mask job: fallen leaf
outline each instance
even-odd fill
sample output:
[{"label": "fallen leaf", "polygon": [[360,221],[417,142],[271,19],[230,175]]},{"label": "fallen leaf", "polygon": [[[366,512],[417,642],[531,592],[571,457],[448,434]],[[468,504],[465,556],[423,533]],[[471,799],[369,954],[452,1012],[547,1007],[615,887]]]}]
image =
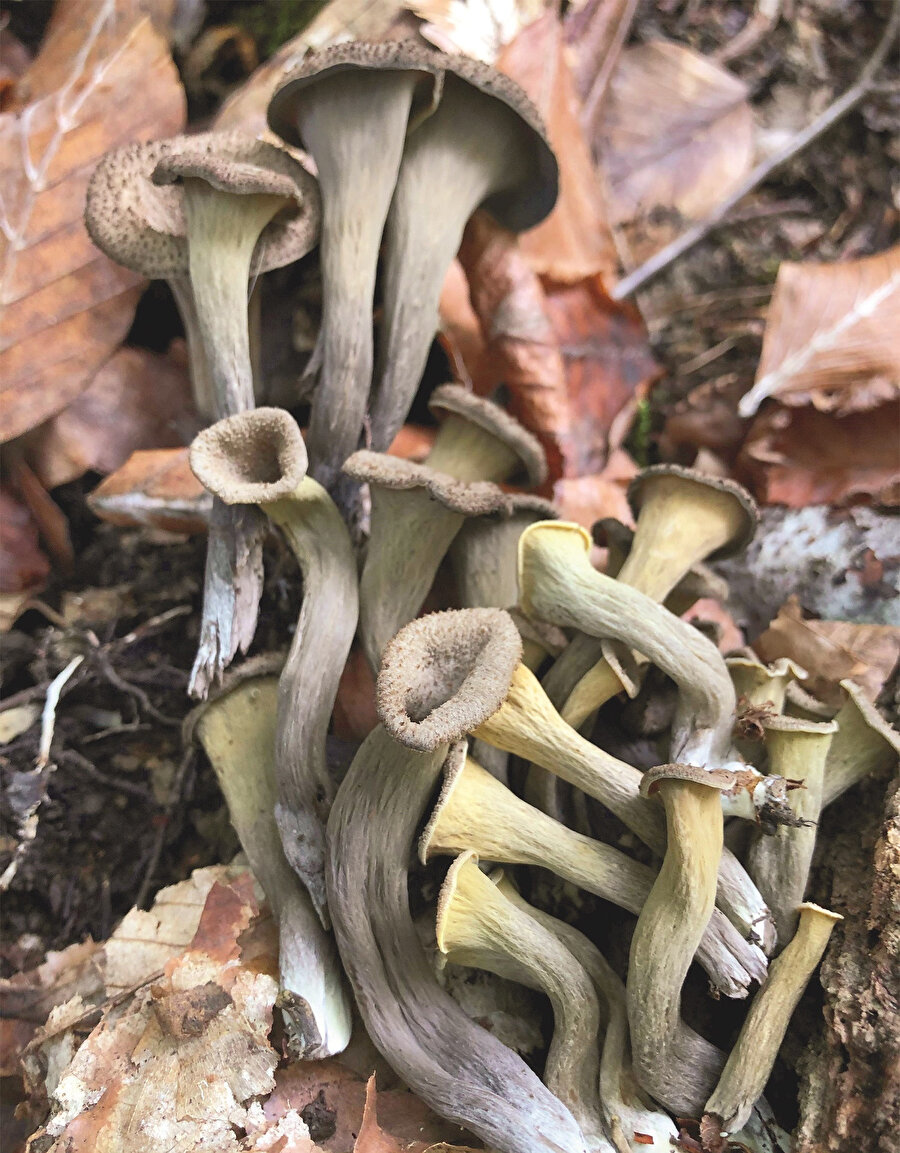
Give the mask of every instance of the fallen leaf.
[{"label": "fallen leaf", "polygon": [[893,402],[865,412],[852,412],[842,417],[820,411],[810,406],[796,409],[773,405],[757,416],[742,447],[738,466],[762,502],[800,508],[812,504],[846,505],[862,502],[893,506],[900,504],[900,458],[897,433],[900,426],[900,402]]},{"label": "fallen leaf", "polygon": [[15,99],[15,86],[20,77],[26,72],[32,61],[32,55],[28,48],[10,31],[8,27],[4,27],[2,37],[0,37],[0,111],[6,111]]},{"label": "fallen leaf", "polygon": [[469,284],[465,272],[458,260],[454,260],[449,269],[442,288],[439,305],[440,323],[439,339],[450,362],[454,379],[467,385],[480,395],[488,395],[500,382],[500,368],[482,329],[481,321],[472,305]]},{"label": "fallen leaf", "polygon": [[38,528],[28,508],[4,486],[0,491],[0,593],[9,594],[31,593],[41,587],[50,572],[50,562],[38,543]]},{"label": "fallen leaf", "polygon": [[397,1139],[385,1133],[378,1124],[377,1115],[375,1076],[371,1075],[366,1085],[365,1098],[362,1121],[357,1139],[354,1145],[354,1153],[404,1153],[404,1149],[411,1153],[423,1153],[427,1146],[424,1142],[418,1141],[411,1145],[401,1145]]},{"label": "fallen leaf", "polygon": [[812,405],[817,409],[841,415],[882,405],[900,393],[900,252],[900,245],[879,254],[848,262],[826,264],[782,262],[769,310],[762,351],[755,383],[739,404],[740,416],[753,416],[764,399],[774,397],[787,406]]},{"label": "fallen leaf", "polygon": [[[85,190],[94,166],[104,152],[119,145],[178,132],[185,121],[184,97],[165,38],[156,31],[136,0],[61,0],[55,9],[40,52],[14,91],[26,94],[31,103],[0,115],[0,181],[3,187],[3,251],[0,257],[0,381],[0,438],[17,437],[63,409],[83,391],[129,329],[142,279],[112,262],[92,246],[82,220]],[[141,99],[134,99],[135,76],[141,77]]]},{"label": "fallen leaf", "polygon": [[717,600],[710,598],[700,598],[683,615],[683,620],[710,623],[716,627],[718,649],[726,654],[746,645],[746,638],[730,612]]},{"label": "fallen leaf", "polygon": [[578,522],[589,530],[595,521],[609,516],[633,527],[634,521],[627,495],[628,486],[639,470],[636,464],[624,449],[617,449],[612,454],[605,468],[598,474],[558,480],[554,487],[553,498],[562,519]]},{"label": "fallen leaf", "polygon": [[171,448],[189,442],[198,426],[185,361],[175,356],[157,354],[144,349],[122,348],[99,370],[87,388],[61,412],[30,434],[26,441],[28,457],[45,487],[52,488],[78,478],[89,470],[105,474],[117,470],[134,451]]},{"label": "fallen leaf", "polygon": [[637,9],[637,0],[580,0],[568,6],[564,24],[566,40],[570,46],[572,75],[582,106],[582,121],[589,141],[596,139],[598,121],[608,88]]},{"label": "fallen leaf", "polygon": [[704,219],[742,180],[752,166],[754,155],[754,128],[746,85],[714,62],[688,48],[670,42],[654,41],[624,51],[612,76],[593,143],[602,160],[610,222],[619,228],[629,266],[640,264],[694,222]]},{"label": "fallen leaf", "polygon": [[900,656],[900,628],[892,626],[805,619],[798,597],[791,597],[780,609],[777,617],[752,645],[763,661],[771,662],[781,657],[788,657],[805,669],[810,676],[803,686],[816,697],[837,705],[841,703],[840,680],[849,678],[861,686],[869,697],[874,700]]},{"label": "fallen leaf", "polygon": [[522,29],[541,16],[545,8],[544,0],[415,0],[407,6],[425,22],[419,30],[423,37],[444,52],[458,52],[494,65],[504,45],[509,44]]},{"label": "fallen leaf", "polygon": [[407,424],[401,428],[388,450],[389,454],[421,463],[427,456],[433,444],[435,436],[435,429],[417,425]]},{"label": "fallen leaf", "polygon": [[601,186],[580,121],[581,107],[567,62],[562,23],[555,9],[550,11],[521,31],[499,56],[497,66],[521,85],[543,116],[549,139],[559,163],[559,198],[552,212],[541,224],[520,236],[520,249],[535,272],[559,282],[570,283],[599,275],[607,289],[614,285],[617,259],[601,196]]},{"label": "fallen leaf", "polygon": [[[42,706],[36,703],[27,703],[22,705],[6,709],[0,713],[0,745],[9,743],[28,730],[41,714]],[[3,981],[0,981],[0,1000],[2,1000]]]},{"label": "fallen leaf", "polygon": [[378,723],[378,717],[375,706],[375,680],[368,662],[360,648],[354,647],[350,652],[340,679],[333,711],[333,735],[345,740],[363,741]]},{"label": "fallen leaf", "polygon": [[179,533],[205,533],[212,502],[211,498],[190,469],[187,448],[136,452],[117,470],[101,482],[87,497],[87,504],[99,518],[120,526],[146,526]]}]

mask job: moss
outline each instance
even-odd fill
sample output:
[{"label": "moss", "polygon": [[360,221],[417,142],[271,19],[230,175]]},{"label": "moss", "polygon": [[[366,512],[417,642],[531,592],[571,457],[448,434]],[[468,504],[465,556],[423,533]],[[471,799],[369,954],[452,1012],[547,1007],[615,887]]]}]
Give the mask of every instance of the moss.
[{"label": "moss", "polygon": [[262,0],[262,2],[246,2],[229,6],[229,22],[240,25],[255,38],[261,60],[268,58],[283,44],[306,28],[325,6],[328,0]]}]

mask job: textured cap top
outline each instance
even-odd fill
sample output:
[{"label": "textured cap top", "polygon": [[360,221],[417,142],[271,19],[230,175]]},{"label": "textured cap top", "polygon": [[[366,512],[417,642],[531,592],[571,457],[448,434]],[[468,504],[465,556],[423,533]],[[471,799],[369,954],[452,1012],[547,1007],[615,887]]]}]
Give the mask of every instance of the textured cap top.
[{"label": "textured cap top", "polygon": [[167,278],[188,273],[188,248],[182,190],[174,185],[185,175],[205,180],[215,188],[238,195],[259,192],[285,196],[292,206],[269,223],[257,241],[252,268],[254,275],[298,260],[315,245],[319,232],[321,208],[317,181],[285,151],[240,132],[219,132],[185,136],[129,146],[107,153],[97,165],[88,188],[85,216],[86,228],[97,247],[124,266],[150,278]]},{"label": "textured cap top", "polygon": [[437,612],[418,619],[403,627],[385,648],[377,683],[377,712],[387,731],[397,740],[410,747],[424,752],[460,739],[489,718],[501,706],[509,690],[512,675],[521,658],[522,646],[518,630],[509,615],[500,609],[480,608]]},{"label": "textured cap top", "polygon": [[685,764],[674,763],[655,767],[644,773],[640,785],[640,793],[647,798],[653,796],[660,784],[667,780],[677,780],[706,785],[724,792],[732,792],[739,784],[736,774],[728,770],[722,769],[709,770],[701,767]]},{"label": "textured cap top", "polygon": [[490,400],[478,396],[459,384],[449,383],[435,389],[428,402],[429,409],[439,416],[449,413],[475,424],[495,436],[517,454],[528,477],[529,484],[534,487],[542,486],[547,476],[547,465],[545,452],[537,438],[504,409]]},{"label": "textured cap top", "polygon": [[288,496],[296,490],[307,472],[307,453],[301,433],[294,419],[283,409],[263,407],[224,418],[202,431],[195,437],[190,450],[191,469],[204,486],[227,504],[263,504]]},{"label": "textured cap top", "polygon": [[798,733],[823,736],[832,734],[838,731],[838,724],[833,720],[816,721],[784,714],[773,714],[760,717],[760,725],[767,731],[783,733]]},{"label": "textured cap top", "polygon": [[628,500],[636,517],[645,496],[645,487],[656,478],[664,476],[676,477],[702,488],[709,489],[732,496],[744,512],[743,525],[732,541],[710,555],[709,559],[719,559],[741,552],[751,540],[758,526],[759,516],[757,504],[747,490],[733,480],[713,476],[681,466],[670,464],[659,464],[644,469],[629,483]]},{"label": "textured cap top", "polygon": [[343,471],[355,480],[391,490],[407,490],[424,487],[434,499],[452,511],[468,516],[478,516],[493,513],[502,513],[509,515],[512,510],[511,498],[496,485],[485,481],[465,482],[412,461],[366,450],[359,450],[344,461]]},{"label": "textured cap top", "polygon": [[287,73],[269,103],[267,114],[270,129],[291,145],[302,146],[296,111],[306,93],[312,90],[319,81],[342,71],[357,70],[375,70],[414,71],[420,73],[420,91],[414,97],[413,110],[435,102],[439,93],[443,70],[439,62],[441,54],[421,42],[411,39],[380,41],[354,41],[332,45],[319,51],[311,52],[294,68]]}]

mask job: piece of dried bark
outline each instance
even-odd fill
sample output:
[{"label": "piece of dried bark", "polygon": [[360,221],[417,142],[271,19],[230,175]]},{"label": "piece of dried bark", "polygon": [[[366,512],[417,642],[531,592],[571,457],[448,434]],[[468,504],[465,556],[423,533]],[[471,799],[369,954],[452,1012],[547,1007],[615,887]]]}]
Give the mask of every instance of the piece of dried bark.
[{"label": "piece of dried bark", "polygon": [[801,1060],[800,1122],[796,1135],[796,1153],[895,1153],[897,1146],[897,1119],[900,1114],[900,936],[896,930],[900,913],[900,781],[890,783],[883,808],[867,806],[863,816],[829,845],[828,856],[832,876],[830,906],[843,910],[846,919],[839,927],[823,961],[820,979],[825,995],[825,1020],[819,1036]]},{"label": "piece of dried bark", "polygon": [[[0,180],[4,185],[3,253],[0,257],[0,302],[4,306],[0,333],[0,398],[3,440],[14,438],[63,409],[82,391],[127,332],[143,280],[99,253],[90,241],[82,220],[85,190],[96,160],[108,149],[137,140],[176,133],[184,124],[184,97],[167,44],[135,0],[64,0],[55,9],[40,53],[14,90],[31,102],[0,115]],[[133,100],[134,76],[141,76],[144,97]]]},{"label": "piece of dried bark", "polygon": [[900,392],[900,342],[896,339],[900,325],[900,246],[854,261],[826,264],[782,262],[770,306],[756,381],[739,405],[740,416],[753,416],[765,398],[774,397],[787,406],[811,405],[820,410],[840,415],[875,408],[897,397]]},{"label": "piece of dried bark", "polygon": [[90,470],[106,474],[117,470],[137,450],[166,449],[189,443],[198,425],[185,363],[181,358],[153,353],[145,349],[121,348],[97,373],[89,385],[64,410],[32,432],[27,439],[27,454],[40,480],[49,489],[68,482]]},{"label": "piece of dried bark", "polygon": [[743,180],[753,163],[754,127],[745,84],[714,62],[681,45],[656,40],[624,51],[612,76],[593,144],[602,158],[610,218],[618,230],[627,265],[634,266],[647,259],[692,223],[702,220]]},{"label": "piece of dried bark", "polygon": [[562,23],[555,9],[549,11],[521,31],[500,53],[496,66],[517,81],[531,98],[543,116],[549,139],[559,163],[559,198],[553,211],[541,224],[521,235],[519,246],[532,268],[542,276],[568,284],[598,275],[608,290],[616,281],[617,258],[601,195],[601,185],[580,120],[581,107],[567,62]]},{"label": "piece of dried bark", "polygon": [[99,518],[120,526],[146,526],[179,533],[197,533],[206,531],[213,501],[190,469],[187,448],[137,451],[118,469],[106,478],[87,496],[88,505]]}]

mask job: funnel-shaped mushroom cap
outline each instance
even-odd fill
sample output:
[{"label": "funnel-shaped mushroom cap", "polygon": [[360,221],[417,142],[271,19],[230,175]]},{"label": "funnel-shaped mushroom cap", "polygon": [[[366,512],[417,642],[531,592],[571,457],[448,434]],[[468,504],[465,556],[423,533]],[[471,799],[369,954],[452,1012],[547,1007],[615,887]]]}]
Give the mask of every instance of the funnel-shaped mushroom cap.
[{"label": "funnel-shaped mushroom cap", "polygon": [[734,530],[730,539],[708,555],[708,559],[717,559],[735,554],[744,549],[756,531],[758,520],[758,510],[755,502],[748,492],[736,482],[675,465],[664,464],[645,468],[629,485],[628,498],[636,517],[652,491],[682,489],[696,500],[704,499],[713,500],[724,508],[729,508]]},{"label": "funnel-shaped mushroom cap", "polygon": [[289,496],[297,489],[306,474],[307,458],[303,439],[295,420],[284,409],[260,408],[222,419],[198,434],[191,445],[190,460],[192,471],[206,488],[227,504],[264,504]]},{"label": "funnel-shaped mushroom cap", "polygon": [[320,51],[310,53],[297,67],[290,71],[271,99],[267,112],[269,128],[289,144],[299,147],[304,145],[298,122],[297,111],[304,101],[304,95],[321,81],[342,72],[356,70],[379,71],[408,71],[420,74],[412,108],[413,120],[434,105],[439,97],[442,76],[441,55],[430,47],[409,39],[372,42],[359,40],[332,45]]},{"label": "funnel-shaped mushroom cap", "polygon": [[435,389],[428,402],[429,408],[440,420],[455,417],[482,430],[490,437],[496,439],[499,451],[505,450],[514,459],[513,470],[507,479],[513,481],[523,471],[530,486],[537,487],[545,482],[547,474],[546,456],[539,440],[506,411],[491,401],[476,395],[459,384],[445,384]]},{"label": "funnel-shaped mushroom cap", "polygon": [[378,487],[394,490],[426,489],[431,497],[450,510],[466,516],[477,516],[503,511],[510,513],[511,503],[509,496],[491,482],[466,482],[409,460],[361,449],[346,460],[342,470],[353,479]]},{"label": "funnel-shaped mushroom cap", "polygon": [[716,789],[724,793],[729,793],[735,789],[738,784],[738,774],[724,769],[711,770],[688,764],[672,763],[652,768],[643,774],[640,787],[641,794],[645,797],[652,797],[657,791],[663,781],[682,781],[699,784]]},{"label": "funnel-shaped mushroom cap", "polygon": [[252,267],[254,275],[298,260],[314,246],[319,230],[320,204],[317,181],[282,149],[239,132],[197,134],[129,146],[107,153],[97,165],[88,188],[85,216],[87,229],[97,247],[119,263],[145,276],[166,279],[188,273],[188,251],[182,190],[171,185],[183,176],[204,180],[214,188],[235,194],[262,193],[283,196],[292,204],[265,228],[256,246]]},{"label": "funnel-shaped mushroom cap", "polygon": [[394,738],[411,748],[426,751],[462,738],[498,710],[508,691],[514,670],[522,657],[522,641],[510,615],[497,609],[465,609],[432,614],[409,623],[386,647],[377,683],[377,711],[385,727]]}]

